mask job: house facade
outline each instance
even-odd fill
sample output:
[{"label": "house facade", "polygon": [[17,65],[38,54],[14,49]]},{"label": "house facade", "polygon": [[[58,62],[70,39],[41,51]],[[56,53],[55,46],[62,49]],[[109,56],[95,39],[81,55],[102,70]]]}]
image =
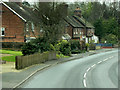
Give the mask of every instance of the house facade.
[{"label": "house facade", "polygon": [[[74,11],[74,15],[72,16],[68,16],[64,19],[66,24],[66,33],[68,33],[71,37],[71,39],[77,40],[81,40],[79,41],[82,42],[88,43],[92,40],[96,39],[97,38],[97,40],[98,40],[97,36],[94,35],[95,27],[84,19],[81,14],[81,12],[80,8],[78,8]],[[99,42],[95,40],[96,42],[94,43]],[[95,38],[93,37],[97,37]]]},{"label": "house facade", "polygon": [[33,38],[33,39],[37,37],[39,34],[39,30],[38,32],[37,28],[34,23],[37,22],[37,18],[36,18],[34,13],[32,9],[33,8],[30,8],[26,6],[22,5],[22,2],[1,2],[0,4],[2,7],[1,14],[0,12],[2,23],[2,25],[0,27],[1,31],[1,35],[0,36],[2,40],[0,42],[25,42],[30,39]]}]

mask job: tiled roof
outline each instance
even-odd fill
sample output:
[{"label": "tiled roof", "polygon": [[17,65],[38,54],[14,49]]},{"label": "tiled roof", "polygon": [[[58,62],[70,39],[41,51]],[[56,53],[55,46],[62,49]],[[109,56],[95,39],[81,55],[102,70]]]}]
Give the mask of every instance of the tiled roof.
[{"label": "tiled roof", "polygon": [[65,19],[65,21],[74,27],[85,27],[83,25],[76,20],[71,16],[67,16]]},{"label": "tiled roof", "polygon": [[85,20],[83,17],[81,17],[74,15],[73,17],[80,22],[85,26],[89,28],[94,28],[94,26],[90,23],[86,21]]},{"label": "tiled roof", "polygon": [[14,2],[3,2],[9,7],[11,7],[8,9],[14,10],[12,11],[16,13],[14,14],[18,14],[19,18],[20,17],[25,21],[37,21],[37,19],[35,15],[35,14],[31,8],[24,6],[20,6]]},{"label": "tiled roof", "polygon": [[80,17],[75,15],[73,16],[67,16],[65,19],[66,22],[72,26],[77,28],[78,27],[85,27],[86,26],[88,28],[93,28],[95,27],[88,22],[86,21],[85,20],[83,17]]}]

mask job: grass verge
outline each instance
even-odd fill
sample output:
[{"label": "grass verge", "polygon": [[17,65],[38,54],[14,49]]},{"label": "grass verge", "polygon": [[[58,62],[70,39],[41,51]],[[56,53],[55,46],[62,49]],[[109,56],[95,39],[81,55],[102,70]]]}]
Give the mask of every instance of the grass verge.
[{"label": "grass verge", "polygon": [[3,55],[2,60],[10,62],[15,62],[15,57],[18,56],[22,55],[22,52],[20,51],[7,50],[0,50],[0,53],[5,54],[10,54],[12,56],[4,56]]},{"label": "grass verge", "polygon": [[70,57],[71,56],[66,56],[62,54],[56,54],[57,59]]}]

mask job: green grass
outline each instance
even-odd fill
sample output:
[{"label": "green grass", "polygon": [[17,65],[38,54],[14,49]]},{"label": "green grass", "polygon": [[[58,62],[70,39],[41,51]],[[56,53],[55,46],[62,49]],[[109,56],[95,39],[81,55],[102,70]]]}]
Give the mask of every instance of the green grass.
[{"label": "green grass", "polygon": [[15,56],[4,56],[6,57],[2,57],[2,60],[10,62],[15,62]]},{"label": "green grass", "polygon": [[57,59],[70,57],[71,56],[66,56],[62,54],[56,54]]},{"label": "green grass", "polygon": [[18,55],[22,55],[22,52],[20,51],[6,50],[0,50],[0,53],[5,54]]},{"label": "green grass", "polygon": [[21,51],[17,51],[9,50],[0,50],[0,53],[5,54],[9,54],[13,56],[6,56],[2,57],[2,60],[10,62],[15,62],[15,57],[18,56],[23,55]]}]

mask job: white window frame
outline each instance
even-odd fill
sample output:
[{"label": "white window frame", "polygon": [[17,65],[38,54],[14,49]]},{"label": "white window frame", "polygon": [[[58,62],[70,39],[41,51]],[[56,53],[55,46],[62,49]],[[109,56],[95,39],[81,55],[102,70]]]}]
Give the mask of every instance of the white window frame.
[{"label": "white window frame", "polygon": [[78,29],[76,27],[76,34],[78,34]]},{"label": "white window frame", "polygon": [[80,30],[80,34],[81,36],[81,32]]},{"label": "white window frame", "polygon": [[[1,27],[1,36],[5,36],[5,27]],[[4,35],[2,35],[2,31],[4,31]]]}]

